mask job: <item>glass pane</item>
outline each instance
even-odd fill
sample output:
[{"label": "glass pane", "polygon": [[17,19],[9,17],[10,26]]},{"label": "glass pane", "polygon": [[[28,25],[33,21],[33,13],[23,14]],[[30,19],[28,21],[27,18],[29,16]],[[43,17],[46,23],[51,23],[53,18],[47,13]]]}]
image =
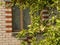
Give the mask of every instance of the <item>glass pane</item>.
[{"label": "glass pane", "polygon": [[30,23],[31,22],[29,14],[29,9],[28,8],[24,10],[23,11],[23,22],[24,26],[23,24],[24,29],[28,29],[28,27],[27,27]]},{"label": "glass pane", "polygon": [[19,31],[20,29],[20,10],[17,6],[13,6],[12,11],[12,16],[13,14],[12,21],[13,31]]}]

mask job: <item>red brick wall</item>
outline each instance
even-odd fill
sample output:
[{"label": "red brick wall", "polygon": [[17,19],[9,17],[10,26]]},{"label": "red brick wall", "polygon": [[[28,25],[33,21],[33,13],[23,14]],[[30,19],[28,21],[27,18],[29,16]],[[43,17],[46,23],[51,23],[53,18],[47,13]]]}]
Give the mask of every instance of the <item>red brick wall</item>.
[{"label": "red brick wall", "polygon": [[[5,11],[6,16],[4,17],[8,20],[4,21],[7,22],[5,23],[9,25],[6,25],[6,29],[7,28],[6,32],[12,32],[12,11],[11,7],[5,7],[6,10]],[[10,2],[5,2],[6,5],[12,3]]]},{"label": "red brick wall", "polygon": [[0,31],[5,32],[11,32],[12,30],[12,11],[11,7],[5,7],[6,5],[10,3],[11,2],[6,3],[8,2],[0,1],[1,2],[4,4],[0,5]]}]

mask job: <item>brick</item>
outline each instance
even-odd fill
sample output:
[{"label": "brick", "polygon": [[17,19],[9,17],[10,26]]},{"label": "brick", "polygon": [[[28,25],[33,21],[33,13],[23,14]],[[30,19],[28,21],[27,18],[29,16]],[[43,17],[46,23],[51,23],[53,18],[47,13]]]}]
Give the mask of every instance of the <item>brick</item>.
[{"label": "brick", "polygon": [[0,33],[5,33],[7,31],[5,30],[0,30]]},{"label": "brick", "polygon": [[5,9],[5,11],[13,11],[10,9]]},{"label": "brick", "polygon": [[6,16],[12,16],[12,14],[10,12],[9,14],[5,13]]},{"label": "brick", "polygon": [[10,11],[5,11],[5,13],[9,14],[13,12]]},{"label": "brick", "polygon": [[0,19],[5,19],[5,17],[2,18],[2,16]]},{"label": "brick", "polygon": [[12,16],[6,16],[6,18],[12,18]]},{"label": "brick", "polygon": [[8,25],[12,25],[12,23],[6,23],[4,24],[0,24],[1,25],[5,26]]},{"label": "brick", "polygon": [[12,23],[0,23],[0,26],[12,25]]},{"label": "brick", "polygon": [[12,30],[12,28],[5,28],[1,29],[6,31],[7,30]]},{"label": "brick", "polygon": [[12,18],[6,18],[4,19],[0,19],[0,21],[4,21],[8,20],[12,21]]},{"label": "brick", "polygon": [[[5,7],[5,3],[4,0],[0,0],[0,3],[2,1],[4,3],[2,6],[0,6],[0,26],[1,28],[0,28],[0,45],[20,45],[20,41],[17,40],[15,37],[13,37],[11,32],[12,32],[12,27],[10,28],[10,26],[12,26],[12,18],[9,17],[12,16],[12,12],[8,12],[13,10],[11,10],[11,7],[8,8],[8,7]],[[6,32],[10,32],[10,33],[6,33]],[[6,16],[8,16],[7,18]],[[8,26],[6,27],[6,26]],[[8,20],[9,20],[9,21]],[[9,27],[9,28],[8,27]],[[10,31],[11,31],[11,32]]]},{"label": "brick", "polygon": [[6,25],[0,25],[0,29],[3,28],[5,28]]},{"label": "brick", "polygon": [[12,26],[10,25],[6,25],[6,28],[12,28]]},{"label": "brick", "polygon": [[6,33],[11,33],[13,31],[11,30],[6,30]]},{"label": "brick", "polygon": [[6,23],[12,23],[12,21],[6,21]]},{"label": "brick", "polygon": [[0,16],[0,18],[5,18],[5,16]]}]

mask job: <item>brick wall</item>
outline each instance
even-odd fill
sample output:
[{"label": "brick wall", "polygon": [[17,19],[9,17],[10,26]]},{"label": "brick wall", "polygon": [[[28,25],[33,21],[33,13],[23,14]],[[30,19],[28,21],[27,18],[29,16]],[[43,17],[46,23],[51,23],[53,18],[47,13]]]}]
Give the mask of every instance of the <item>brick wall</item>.
[{"label": "brick wall", "polygon": [[4,10],[5,7],[5,2],[0,0],[0,3],[4,3],[3,5],[0,5],[0,31],[3,30],[4,30],[5,26],[5,8]]},{"label": "brick wall", "polygon": [[[8,20],[5,21],[7,25],[6,26],[7,29],[6,32],[11,32],[12,30],[12,11],[11,7],[5,7],[5,12],[6,16],[4,17]],[[10,3],[11,2],[6,2],[6,5]]]},{"label": "brick wall", "polygon": [[10,3],[8,2],[6,2],[2,0],[0,0],[0,3],[2,3],[2,5],[0,5],[0,29],[1,31],[10,32],[12,31],[12,11],[10,7],[6,7],[4,6]]},{"label": "brick wall", "polygon": [[[4,6],[7,5],[7,2],[6,2],[2,0],[0,0],[0,45],[20,45],[20,40],[18,40],[13,36],[12,35],[12,31],[11,33],[12,29],[12,11],[10,6],[9,8]],[[9,5],[9,2],[8,3]],[[1,4],[2,3],[4,4]],[[8,32],[9,32],[9,33],[8,34]]]}]

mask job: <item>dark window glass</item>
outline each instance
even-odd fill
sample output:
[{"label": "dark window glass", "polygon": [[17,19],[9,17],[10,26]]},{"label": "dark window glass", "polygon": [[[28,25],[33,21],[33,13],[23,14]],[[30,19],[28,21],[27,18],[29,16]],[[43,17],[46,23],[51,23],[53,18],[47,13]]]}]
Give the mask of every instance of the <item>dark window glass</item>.
[{"label": "dark window glass", "polygon": [[17,6],[13,6],[12,9],[12,25],[13,31],[20,31],[20,10]]},{"label": "dark window glass", "polygon": [[28,29],[28,27],[27,27],[30,23],[31,22],[29,12],[29,8],[25,9],[23,11],[23,25],[24,29]]}]

